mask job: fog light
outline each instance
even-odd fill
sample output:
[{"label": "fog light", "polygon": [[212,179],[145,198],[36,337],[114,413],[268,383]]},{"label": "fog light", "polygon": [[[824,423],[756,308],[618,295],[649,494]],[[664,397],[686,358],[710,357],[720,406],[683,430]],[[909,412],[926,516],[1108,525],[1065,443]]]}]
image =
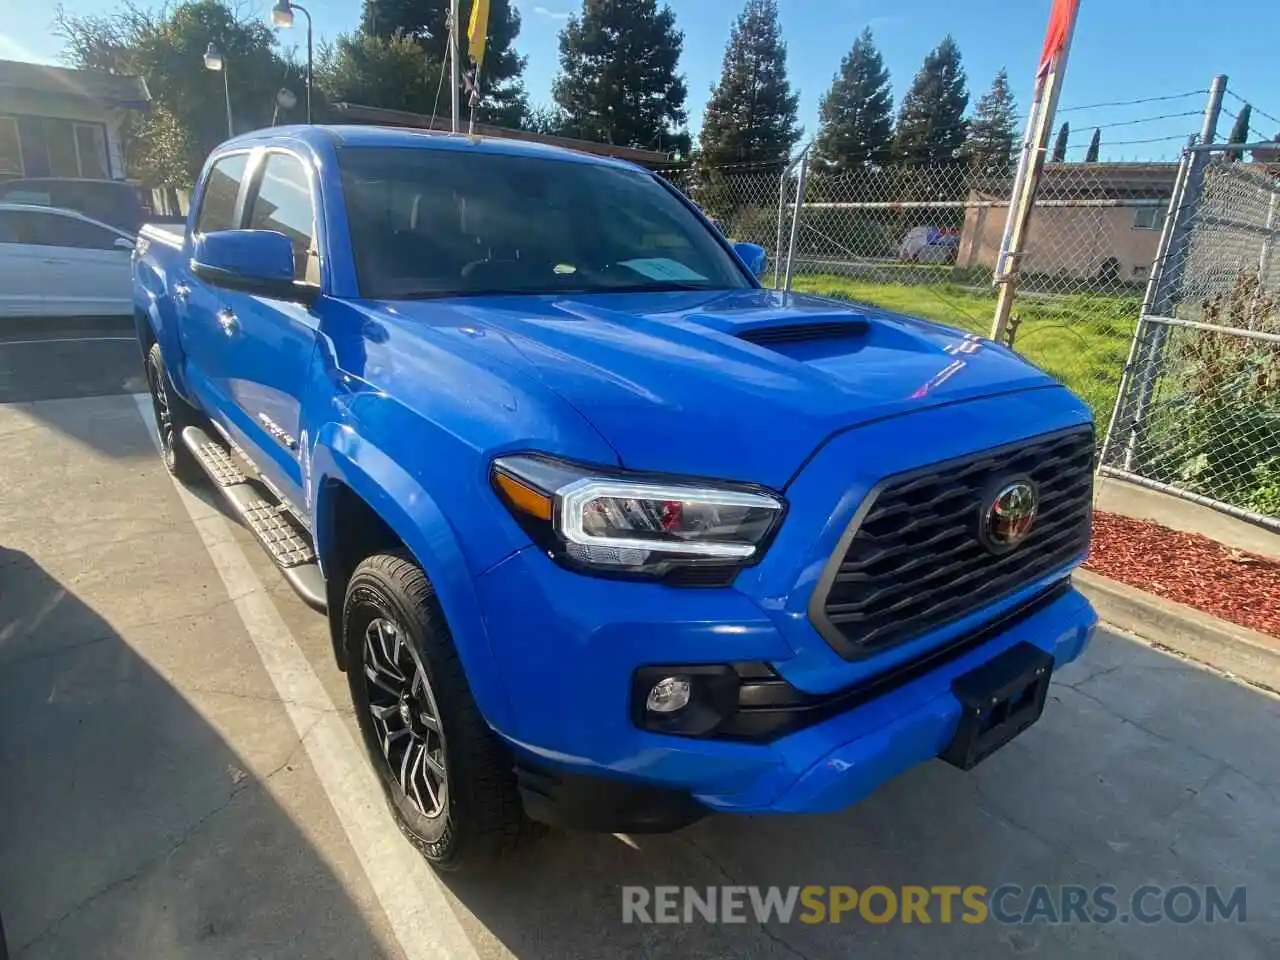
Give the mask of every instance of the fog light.
[{"label": "fog light", "polygon": [[645,705],[649,712],[661,714],[671,714],[682,710],[689,704],[691,697],[691,683],[687,677],[674,676],[661,679],[654,684],[647,695]]}]

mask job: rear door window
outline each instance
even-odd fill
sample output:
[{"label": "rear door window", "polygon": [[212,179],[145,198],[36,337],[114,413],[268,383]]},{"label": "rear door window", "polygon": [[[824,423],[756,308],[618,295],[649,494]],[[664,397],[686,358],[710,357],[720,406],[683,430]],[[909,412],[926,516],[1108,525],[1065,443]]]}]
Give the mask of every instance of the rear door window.
[{"label": "rear door window", "polygon": [[239,153],[226,156],[215,163],[208,175],[196,223],[196,232],[203,233],[237,228],[236,205],[240,187],[247,167],[249,153]]},{"label": "rear door window", "polygon": [[103,227],[78,218],[51,211],[0,211],[0,242],[39,246],[99,250],[117,249],[116,242],[122,236]]},{"label": "rear door window", "polygon": [[116,247],[116,241],[121,239],[120,235],[99,225],[73,217],[66,216],[51,212],[37,217],[41,222],[37,228],[41,239],[36,241],[45,245],[69,248],[96,250],[106,250],[121,249]]}]

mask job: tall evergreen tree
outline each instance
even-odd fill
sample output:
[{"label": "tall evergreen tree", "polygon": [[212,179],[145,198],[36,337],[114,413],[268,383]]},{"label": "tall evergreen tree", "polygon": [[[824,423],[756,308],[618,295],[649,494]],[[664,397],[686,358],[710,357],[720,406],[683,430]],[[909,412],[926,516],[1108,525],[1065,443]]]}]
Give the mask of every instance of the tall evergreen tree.
[{"label": "tall evergreen tree", "polygon": [[841,172],[887,161],[891,157],[893,140],[892,96],[889,73],[868,26],[859,36],[841,63],[840,69],[820,104],[821,129],[815,147],[817,158],[830,170]]},{"label": "tall evergreen tree", "polygon": [[967,80],[958,46],[948,34],[936,48],[927,55],[921,69],[916,75],[901,104],[894,139],[895,155],[904,160],[939,163],[955,161],[959,156],[966,136],[965,110],[968,104]]},{"label": "tall evergreen tree", "polygon": [[438,61],[431,61],[417,42],[404,34],[383,37],[363,32],[338,35],[333,44],[323,44],[316,59],[315,84],[330,102],[345,102],[429,114],[434,111],[441,67]]},{"label": "tall evergreen tree", "polygon": [[1003,173],[1013,165],[1016,117],[1016,105],[1009,87],[1007,71],[1002,67],[994,78],[991,88],[979,101],[969,122],[964,152],[973,170],[980,173]]},{"label": "tall evergreen tree", "polygon": [[[1249,142],[1252,108],[1251,104],[1245,103],[1236,118],[1227,140],[1228,144],[1243,144]],[[1236,162],[1243,159],[1243,150],[1230,150],[1226,152],[1226,157],[1229,162]]]},{"label": "tall evergreen tree", "polygon": [[[521,28],[520,12],[510,0],[491,0],[487,44],[479,79],[481,97],[476,116],[477,120],[515,128],[520,126],[529,108],[522,77],[527,60],[514,51],[514,42]],[[386,39],[402,34],[412,38],[422,46],[428,60],[440,66],[447,58],[449,0],[364,0],[360,32]],[[474,0],[460,0],[461,35],[460,47],[465,57],[466,47],[465,33]],[[469,96],[463,85],[462,99],[464,117],[468,115]],[[442,105],[450,102],[447,88],[442,94]]]},{"label": "tall evergreen tree", "polygon": [[791,91],[786,69],[786,46],[781,37],[776,0],[748,0],[732,30],[725,52],[720,82],[712,90],[699,139],[701,163],[708,167],[732,163],[781,160],[787,157],[801,134],[797,119],[799,97]]},{"label": "tall evergreen tree", "polygon": [[676,72],[684,38],[669,7],[658,8],[656,0],[583,0],[581,14],[571,16],[559,35],[561,71],[553,86],[553,98],[566,116],[564,134],[613,144],[687,152],[689,139],[685,127],[687,89],[683,77]]},{"label": "tall evergreen tree", "polygon": [[1096,127],[1086,151],[1084,162],[1089,163],[1096,163],[1099,159],[1101,130]]},{"label": "tall evergreen tree", "polygon": [[1069,123],[1063,122],[1059,129],[1051,154],[1050,161],[1056,163],[1061,163],[1065,162],[1070,132]]}]

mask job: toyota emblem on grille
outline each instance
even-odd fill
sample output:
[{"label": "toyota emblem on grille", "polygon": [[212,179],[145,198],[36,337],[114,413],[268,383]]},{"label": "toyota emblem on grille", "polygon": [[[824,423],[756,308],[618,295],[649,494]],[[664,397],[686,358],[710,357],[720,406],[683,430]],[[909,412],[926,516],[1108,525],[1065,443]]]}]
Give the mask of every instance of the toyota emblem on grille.
[{"label": "toyota emblem on grille", "polygon": [[980,529],[981,537],[988,549],[998,553],[1011,550],[1024,540],[1031,531],[1038,510],[1038,499],[1035,487],[1029,480],[1021,479],[1005,483],[997,489],[993,496],[986,500]]}]

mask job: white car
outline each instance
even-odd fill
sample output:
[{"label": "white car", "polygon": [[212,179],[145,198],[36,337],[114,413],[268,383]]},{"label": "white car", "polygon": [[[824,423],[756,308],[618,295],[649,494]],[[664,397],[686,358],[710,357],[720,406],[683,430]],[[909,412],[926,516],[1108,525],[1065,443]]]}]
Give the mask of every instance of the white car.
[{"label": "white car", "polygon": [[32,205],[0,203],[0,316],[93,316],[128,315],[133,312],[131,282],[130,257],[135,241],[132,235],[73,211]]}]

